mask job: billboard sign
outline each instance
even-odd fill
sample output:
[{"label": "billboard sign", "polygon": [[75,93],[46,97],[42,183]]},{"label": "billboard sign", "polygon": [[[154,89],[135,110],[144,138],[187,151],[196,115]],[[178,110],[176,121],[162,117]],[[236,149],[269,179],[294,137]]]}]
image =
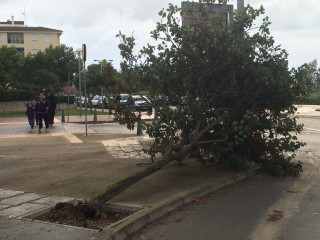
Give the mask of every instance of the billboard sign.
[{"label": "billboard sign", "polygon": [[[233,22],[233,5],[228,5],[216,4],[206,3],[186,2],[182,2],[181,5],[183,14],[182,15],[182,26],[186,26],[195,21],[200,23],[203,24],[210,24],[212,20],[217,18],[219,10],[220,11],[224,13],[222,17],[222,27],[224,27],[232,24]],[[201,8],[205,10],[207,13],[207,17],[203,16],[203,14],[201,10]]]}]

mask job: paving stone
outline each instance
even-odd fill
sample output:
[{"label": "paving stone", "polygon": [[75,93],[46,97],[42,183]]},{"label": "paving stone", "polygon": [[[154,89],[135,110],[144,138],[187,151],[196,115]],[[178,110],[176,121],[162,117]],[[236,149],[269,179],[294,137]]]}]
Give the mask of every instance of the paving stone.
[{"label": "paving stone", "polygon": [[31,202],[34,203],[49,205],[56,204],[60,202],[66,202],[74,200],[73,198],[63,197],[47,196],[49,197],[42,198]]},{"label": "paving stone", "polygon": [[[70,123],[62,123],[63,126],[67,132],[74,133],[85,133],[85,126],[84,124]],[[88,133],[94,133],[96,132],[90,129],[89,127],[87,130]]]},{"label": "paving stone", "polygon": [[31,212],[37,210],[47,207],[47,205],[31,203],[26,203],[21,205],[8,208],[1,211],[0,212],[0,216],[18,216],[26,214]]},{"label": "paving stone", "polygon": [[8,198],[5,199],[0,201],[0,204],[15,205],[21,204],[27,202],[41,198],[46,197],[45,195],[32,193],[26,193],[21,195]]},{"label": "paving stone", "polygon": [[1,191],[0,192],[0,199],[8,198],[11,197],[24,193],[23,191],[19,191],[7,190],[3,190]]}]

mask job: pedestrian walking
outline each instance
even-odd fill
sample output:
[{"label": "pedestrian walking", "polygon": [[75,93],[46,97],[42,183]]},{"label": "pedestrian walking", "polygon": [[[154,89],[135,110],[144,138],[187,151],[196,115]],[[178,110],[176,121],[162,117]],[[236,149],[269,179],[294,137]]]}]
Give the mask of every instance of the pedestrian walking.
[{"label": "pedestrian walking", "polygon": [[43,125],[43,120],[44,120],[46,128],[47,131],[49,126],[48,121],[48,116],[49,104],[45,97],[43,93],[40,93],[39,98],[39,99],[36,103],[36,108],[35,106],[36,113],[38,117],[39,123],[39,133],[41,133]]},{"label": "pedestrian walking", "polygon": [[132,99],[132,95],[129,95],[128,99],[127,100],[126,105],[131,106],[135,106],[135,103],[133,97]]},{"label": "pedestrian walking", "polygon": [[48,123],[52,126],[54,124],[54,120],[56,109],[56,104],[55,97],[49,92],[47,92],[46,100],[49,102],[48,120]]},{"label": "pedestrian walking", "polygon": [[116,93],[118,94],[115,96],[116,103],[120,103],[121,101],[121,97],[120,93]]},{"label": "pedestrian walking", "polygon": [[28,103],[28,105],[26,111],[26,116],[27,114],[29,124],[32,130],[34,127],[35,113],[35,109],[32,104],[33,103]]},{"label": "pedestrian walking", "polygon": [[35,112],[35,123],[37,127],[39,122],[38,120],[38,117],[36,113],[35,106],[36,108],[36,100],[32,100],[32,106]]}]

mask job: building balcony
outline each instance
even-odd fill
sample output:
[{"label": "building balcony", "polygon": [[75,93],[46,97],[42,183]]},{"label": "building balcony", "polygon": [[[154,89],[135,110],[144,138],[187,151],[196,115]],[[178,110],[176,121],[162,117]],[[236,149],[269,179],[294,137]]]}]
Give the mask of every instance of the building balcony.
[{"label": "building balcony", "polygon": [[8,39],[7,37],[8,44],[24,44],[24,37],[23,33],[8,33]]}]

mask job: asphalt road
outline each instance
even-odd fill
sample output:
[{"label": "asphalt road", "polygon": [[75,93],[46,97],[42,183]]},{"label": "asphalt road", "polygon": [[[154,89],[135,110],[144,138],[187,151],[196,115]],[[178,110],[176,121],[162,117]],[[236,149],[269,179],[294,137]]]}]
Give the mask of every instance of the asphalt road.
[{"label": "asphalt road", "polygon": [[214,193],[196,202],[186,205],[155,222],[131,236],[129,240],[183,240],[232,240],[236,239],[243,240],[251,239],[256,240],[313,240],[320,239],[320,171],[320,152],[319,148],[320,140],[320,118],[312,117],[301,117],[300,121],[305,124],[305,130],[298,138],[308,144],[297,152],[297,160],[304,161],[304,171],[299,178],[276,178],[260,175],[253,178]]}]

